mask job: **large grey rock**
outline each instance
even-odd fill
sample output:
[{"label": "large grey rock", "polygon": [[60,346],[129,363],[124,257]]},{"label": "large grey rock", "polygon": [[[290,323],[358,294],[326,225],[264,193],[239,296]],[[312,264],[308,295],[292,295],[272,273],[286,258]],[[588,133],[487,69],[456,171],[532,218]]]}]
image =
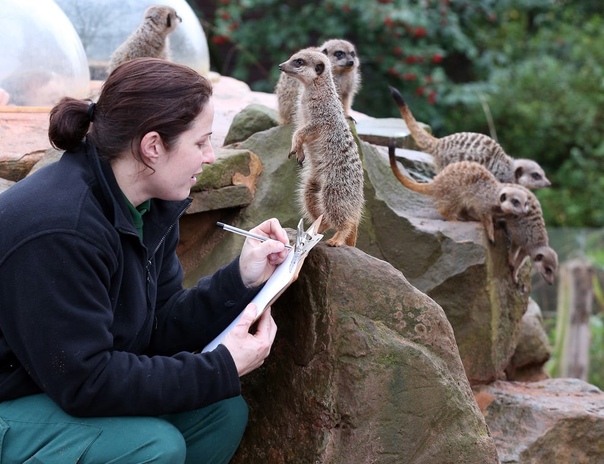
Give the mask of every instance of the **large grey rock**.
[{"label": "large grey rock", "polygon": [[502,230],[496,230],[496,244],[491,246],[480,223],[444,221],[433,207],[431,199],[406,189],[391,173],[386,148],[367,145],[364,149],[366,175],[366,220],[357,246],[369,253],[390,263],[402,272],[411,284],[431,297],[442,306],[453,327],[466,373],[472,384],[488,383],[502,376],[515,350],[520,330],[519,322],[527,307],[529,295],[527,289],[530,285],[528,266],[523,269],[520,285],[513,284],[507,263],[507,242]]},{"label": "large grey rock", "polygon": [[[262,167],[262,175],[258,177],[254,193],[253,201],[246,207],[237,211],[230,219],[231,223],[240,228],[249,229],[268,218],[277,217],[283,226],[295,229],[301,216],[296,200],[297,171],[298,167],[295,159],[288,159],[289,148],[293,127],[288,125],[275,127],[255,134],[243,142],[228,145],[228,150],[248,151],[260,160]],[[196,267],[186,274],[185,285],[192,285],[199,277],[209,274],[236,256],[241,248],[244,238],[238,235],[226,233],[222,235],[222,240],[219,245],[208,251],[198,263]]]},{"label": "large grey rock", "polygon": [[264,105],[255,103],[247,106],[235,116],[224,141],[224,146],[245,140],[255,133],[272,128],[279,125],[277,111]]},{"label": "large grey rock", "polygon": [[581,380],[568,378],[566,379],[551,379],[530,383],[498,381],[492,384],[477,387],[475,393],[496,444],[501,464],[604,464],[604,393],[597,388]]},{"label": "large grey rock", "polygon": [[549,376],[545,369],[545,364],[550,358],[552,349],[544,326],[542,314],[538,304],[531,298],[526,312],[523,316],[520,323],[520,333],[517,345],[509,364],[506,369],[506,379],[514,381],[537,381],[549,378]]},{"label": "large grey rock", "polygon": [[[192,188],[191,195],[193,201],[186,214],[180,219],[180,239],[177,251],[185,273],[193,273],[212,251],[216,247],[223,248],[222,240],[225,235],[224,229],[216,227],[216,222],[232,223],[241,209],[249,205],[254,197],[258,180],[262,173],[263,166],[256,155],[244,149],[215,148],[215,163],[205,166],[203,172],[198,178],[197,184]],[[235,241],[231,251],[236,255]]]},{"label": "large grey rock", "polygon": [[232,464],[254,463],[339,464],[363,463],[422,464],[446,463],[485,464],[498,462],[493,442],[467,382],[455,343],[452,329],[442,309],[432,300],[409,284],[402,274],[390,265],[355,248],[330,248],[321,242],[312,250],[303,267],[299,279],[274,303],[272,312],[279,329],[271,355],[260,369],[243,378],[243,393],[250,405],[250,424]]},{"label": "large grey rock", "polygon": [[214,210],[246,206],[250,204],[253,198],[258,178],[262,171],[262,164],[256,155],[246,150],[215,148],[215,162],[210,165],[206,165],[196,184],[191,190],[192,203],[186,214],[192,214]]}]

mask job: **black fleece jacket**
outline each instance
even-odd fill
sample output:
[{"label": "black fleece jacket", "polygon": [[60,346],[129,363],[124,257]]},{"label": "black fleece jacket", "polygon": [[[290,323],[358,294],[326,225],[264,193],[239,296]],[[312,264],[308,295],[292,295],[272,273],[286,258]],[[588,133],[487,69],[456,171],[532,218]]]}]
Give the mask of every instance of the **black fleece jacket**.
[{"label": "black fleece jacket", "polygon": [[177,257],[178,221],[191,201],[171,202],[152,200],[150,211],[144,215],[144,241],[139,238],[127,206],[109,165],[99,159],[95,148],[83,143],[79,151],[65,153],[59,161],[18,182],[0,196],[0,402],[43,391],[68,413],[78,416],[158,415],[195,409],[240,394],[240,383],[232,357],[223,344],[210,353],[194,354],[224,329],[242,310],[258,291],[247,289],[241,279],[237,259],[189,289],[182,288],[183,271]]}]

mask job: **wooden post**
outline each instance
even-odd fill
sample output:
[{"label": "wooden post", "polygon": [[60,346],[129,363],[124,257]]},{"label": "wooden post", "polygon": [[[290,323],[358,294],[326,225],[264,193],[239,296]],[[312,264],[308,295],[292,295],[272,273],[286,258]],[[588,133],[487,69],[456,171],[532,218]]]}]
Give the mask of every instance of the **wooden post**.
[{"label": "wooden post", "polygon": [[587,380],[588,375],[590,335],[589,320],[592,312],[593,296],[593,289],[592,278],[594,270],[591,264],[585,260],[578,259],[565,262],[560,268],[558,294],[556,336],[556,351],[559,361],[554,377],[569,377]]}]

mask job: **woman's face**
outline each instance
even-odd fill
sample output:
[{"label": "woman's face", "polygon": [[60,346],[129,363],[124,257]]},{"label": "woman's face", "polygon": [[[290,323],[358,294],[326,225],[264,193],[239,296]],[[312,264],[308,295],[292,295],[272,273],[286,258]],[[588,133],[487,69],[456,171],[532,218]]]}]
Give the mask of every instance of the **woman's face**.
[{"label": "woman's face", "polygon": [[202,164],[212,164],[215,159],[211,141],[212,126],[214,117],[214,107],[211,99],[193,122],[191,128],[181,134],[171,149],[164,152],[162,157],[154,167],[155,173],[148,178],[153,184],[153,197],[170,201],[183,200],[189,196],[191,188],[196,184],[196,176],[202,173]]}]

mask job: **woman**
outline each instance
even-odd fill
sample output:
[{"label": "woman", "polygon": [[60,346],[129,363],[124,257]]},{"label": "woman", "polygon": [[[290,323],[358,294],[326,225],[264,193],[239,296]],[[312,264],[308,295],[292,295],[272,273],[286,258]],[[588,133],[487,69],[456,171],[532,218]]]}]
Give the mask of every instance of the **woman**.
[{"label": "woman", "polygon": [[[252,230],[273,240],[262,241],[247,239],[238,258],[188,290],[182,287],[183,272],[175,252],[178,240],[178,221],[190,203],[188,196],[204,164],[215,161],[210,139],[214,114],[211,83],[190,68],[158,59],[137,59],[120,66],[107,79],[96,104],[66,97],[51,110],[49,136],[54,147],[66,150],[61,160],[22,180],[0,195],[0,361],[0,462],[5,463],[39,462],[50,463],[209,463],[228,462],[238,446],[247,421],[247,407],[240,395],[240,377],[260,366],[269,353],[277,329],[269,311],[265,312],[252,335],[249,331],[255,308],[247,304],[286,256],[287,235],[275,218],[267,221]],[[245,308],[243,319],[218,348],[208,353],[195,353],[221,332]]]}]

